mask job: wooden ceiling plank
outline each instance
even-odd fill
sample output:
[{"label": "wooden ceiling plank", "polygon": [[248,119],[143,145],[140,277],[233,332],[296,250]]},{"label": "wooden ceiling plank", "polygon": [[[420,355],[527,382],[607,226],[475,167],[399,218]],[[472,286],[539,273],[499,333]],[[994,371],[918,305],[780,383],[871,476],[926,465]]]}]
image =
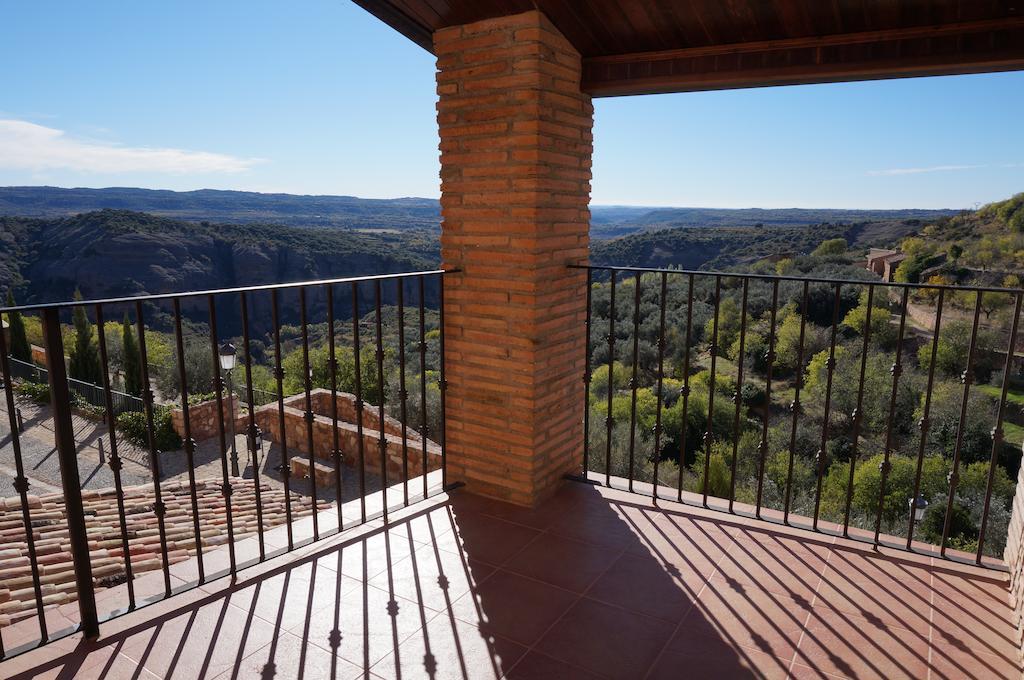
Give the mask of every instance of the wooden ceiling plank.
[{"label": "wooden ceiling plank", "polygon": [[996,20],[986,20],[954,24],[923,26],[851,33],[727,44],[685,49],[594,57],[587,58],[589,62],[618,62],[622,63],[728,54],[743,52],[755,52],[813,47],[822,47],[881,42],[895,40],[934,37],[971,33],[979,33],[1018,28],[1024,28],[1024,16]]},{"label": "wooden ceiling plank", "polygon": [[611,96],[665,92],[676,92],[877,79],[932,75],[945,75],[1016,70],[1024,70],[1024,26],[1013,29],[987,33],[948,34],[882,41],[813,45],[761,52],[741,51],[722,54],[709,54],[707,50],[690,50],[690,57],[676,56],[670,75],[634,78],[633,74],[656,73],[665,74],[665,70],[652,68],[651,62],[584,61],[583,89],[593,96]]}]

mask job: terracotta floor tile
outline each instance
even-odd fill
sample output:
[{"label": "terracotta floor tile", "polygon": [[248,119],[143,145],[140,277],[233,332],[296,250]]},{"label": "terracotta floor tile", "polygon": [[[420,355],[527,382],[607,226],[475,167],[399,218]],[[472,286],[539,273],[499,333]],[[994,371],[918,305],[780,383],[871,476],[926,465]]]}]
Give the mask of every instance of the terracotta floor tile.
[{"label": "terracotta floor tile", "polygon": [[920,632],[876,625],[865,619],[837,611],[815,611],[806,629],[795,658],[797,663],[835,675],[862,678],[876,678],[892,680],[899,678],[924,678],[927,672],[929,646],[926,629],[923,636]]},{"label": "terracotta floor tile", "polygon": [[214,680],[245,680],[261,678],[270,678],[280,680],[288,678],[301,678],[305,680],[353,680],[363,675],[360,667],[345,660],[292,634],[281,632],[271,643],[247,656],[237,667],[227,670]]},{"label": "terracotta floor tile", "polygon": [[688,645],[691,634],[700,633],[733,646],[756,650],[776,657],[791,658],[810,610],[808,603],[782,594],[768,592],[746,586],[735,588],[726,582],[713,579],[701,593],[696,604],[684,619],[679,631],[669,644],[673,649],[679,645]]},{"label": "terracotta floor tile", "polygon": [[683,573],[673,564],[661,564],[653,557],[640,557],[632,555],[623,555],[612,566],[588,591],[588,597],[677,624],[689,611],[705,582],[703,577],[690,573]]},{"label": "terracotta floor tile", "polygon": [[894,578],[878,581],[852,581],[834,571],[830,565],[823,575],[814,603],[815,608],[825,607],[853,614],[871,621],[877,625],[902,627],[906,621],[929,620],[931,610],[930,593],[910,589]]},{"label": "terracotta floor tile", "polygon": [[230,605],[230,597],[216,599],[201,606],[191,608],[159,620],[126,637],[122,653],[158,676],[187,679],[216,676],[240,662],[246,656],[269,643],[274,633],[273,625],[244,610]]},{"label": "terracotta floor tile", "polygon": [[508,680],[598,680],[602,677],[552,658],[539,652],[531,651],[514,666],[504,677]]},{"label": "terracotta floor tile", "polygon": [[582,542],[545,532],[505,564],[505,568],[572,591],[582,593],[603,573],[614,563],[621,551],[611,548]]},{"label": "terracotta floor tile", "polygon": [[1000,616],[984,616],[968,610],[957,611],[952,607],[948,607],[943,610],[935,609],[932,617],[933,642],[938,648],[991,654],[1013,658],[1018,652],[1019,646],[1016,640],[1016,632],[1010,615]]},{"label": "terracotta floor tile", "polygon": [[633,524],[625,519],[622,509],[614,505],[596,505],[587,512],[569,513],[561,516],[550,525],[548,529],[551,533],[620,551],[641,541],[637,530]]},{"label": "terracotta floor tile", "polygon": [[438,549],[431,545],[423,545],[408,557],[394,564],[390,570],[386,570],[369,580],[371,584],[384,591],[393,592],[399,596],[412,601],[421,602],[428,607],[438,611],[445,609],[494,571],[494,567],[477,561],[463,562],[463,555]]},{"label": "terracotta floor tile", "polygon": [[676,565],[680,571],[708,577],[734,542],[725,532],[707,529],[706,522],[689,520],[660,513],[653,514],[645,513],[639,516],[629,516],[639,531],[638,540],[627,545],[626,553],[643,557],[652,555],[661,561]]},{"label": "terracotta floor tile", "polygon": [[930,678],[951,680],[960,679],[1015,678],[1021,675],[1020,665],[1015,655],[1007,657],[980,653],[974,650],[967,652],[954,648],[946,648],[939,645],[932,649]]},{"label": "terracotta floor tile", "polygon": [[344,598],[347,594],[361,586],[360,582],[313,562],[306,562],[297,564],[280,572],[250,582],[234,592],[232,602],[238,606],[253,612],[257,616],[283,630],[290,630],[309,620],[312,613],[322,608],[324,602],[331,602],[340,597]]},{"label": "terracotta floor tile", "polygon": [[527,649],[515,643],[486,633],[475,626],[442,614],[433,619],[426,627],[403,642],[396,653],[391,654],[370,668],[373,674],[387,680],[468,680],[498,680],[522,657]]},{"label": "terracotta floor tile", "polygon": [[808,552],[796,551],[773,552],[760,545],[745,543],[735,547],[718,562],[715,576],[733,582],[757,587],[768,591],[792,596],[810,602],[818,589],[825,566],[824,560]]},{"label": "terracotta floor tile", "polygon": [[508,571],[498,570],[470,592],[466,594],[452,606],[452,612],[460,620],[480,626],[483,631],[526,645],[532,645],[578,598],[572,593]]},{"label": "terracotta floor tile", "polygon": [[615,607],[584,598],[571,608],[561,620],[535,646],[541,652],[592,672],[623,680],[643,677],[672,633],[672,627],[661,620],[625,611]]},{"label": "terracotta floor tile", "polygon": [[336,654],[358,666],[367,668],[394,651],[403,641],[422,627],[424,623],[437,615],[436,611],[371,586],[364,586],[350,591],[337,601],[332,598],[322,607],[313,612],[310,619],[293,627],[288,631],[326,650],[333,650]]},{"label": "terracotta floor tile", "polygon": [[439,538],[437,544],[440,549],[452,552],[462,552],[466,558],[498,566],[502,564],[541,534],[537,530],[521,525],[482,515],[464,515],[458,519],[455,531]]},{"label": "terracotta floor tile", "polygon": [[354,542],[340,546],[336,552],[340,552],[341,572],[345,575],[360,580],[367,580],[407,557],[411,553],[408,538],[398,533],[380,531]]},{"label": "terracotta floor tile", "polygon": [[727,680],[751,678],[771,680],[787,678],[789,659],[781,659],[755,650],[736,648],[721,641],[698,634],[691,636],[689,646],[673,645],[666,649],[652,669],[648,680],[677,680],[681,678],[711,678]]}]

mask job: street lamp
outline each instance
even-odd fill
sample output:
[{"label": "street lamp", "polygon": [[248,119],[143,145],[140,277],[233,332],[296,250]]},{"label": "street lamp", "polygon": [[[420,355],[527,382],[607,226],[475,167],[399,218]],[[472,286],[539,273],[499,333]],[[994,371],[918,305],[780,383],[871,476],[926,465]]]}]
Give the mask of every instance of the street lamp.
[{"label": "street lamp", "polygon": [[220,368],[225,373],[229,398],[229,405],[231,440],[231,471],[233,476],[238,477],[240,473],[238,463],[238,456],[236,444],[235,417],[235,397],[232,380],[232,372],[236,365],[237,351],[233,344],[226,342],[219,349]]},{"label": "street lamp", "polygon": [[930,503],[921,495],[919,495],[916,500],[913,498],[908,499],[908,504],[913,513],[913,515],[915,522],[921,522],[924,518],[925,512]]}]

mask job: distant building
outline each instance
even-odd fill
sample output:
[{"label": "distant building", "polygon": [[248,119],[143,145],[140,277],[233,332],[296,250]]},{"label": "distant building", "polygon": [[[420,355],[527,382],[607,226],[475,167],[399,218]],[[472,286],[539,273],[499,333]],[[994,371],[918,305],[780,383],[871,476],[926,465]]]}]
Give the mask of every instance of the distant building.
[{"label": "distant building", "polygon": [[867,256],[867,269],[882,277],[884,281],[889,282],[893,281],[894,273],[901,262],[907,258],[905,254],[895,250],[871,248]]}]

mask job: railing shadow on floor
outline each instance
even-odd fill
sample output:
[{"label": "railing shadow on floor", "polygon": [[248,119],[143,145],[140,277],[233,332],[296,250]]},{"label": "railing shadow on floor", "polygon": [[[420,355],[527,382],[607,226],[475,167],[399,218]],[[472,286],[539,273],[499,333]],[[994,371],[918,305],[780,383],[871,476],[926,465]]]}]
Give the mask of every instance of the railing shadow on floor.
[{"label": "railing shadow on floor", "polygon": [[[398,513],[386,529],[378,524],[328,546],[317,544],[243,572],[235,582],[224,579],[153,605],[143,623],[127,616],[105,623],[101,640],[54,642],[52,657],[13,678],[55,677],[294,678],[550,678],[649,677],[786,677],[798,665],[812,672],[912,676],[928,664],[930,628],[914,628],[906,617],[930,613],[935,578],[956,581],[962,574],[907,559],[840,547],[818,537],[797,535],[792,531],[610,497],[587,485],[573,484],[534,511],[458,493]],[[968,663],[952,649],[945,660],[953,674],[999,676],[1003,669],[983,659]],[[989,635],[961,638],[964,648],[999,654]],[[995,580],[982,578],[976,586],[985,591]],[[901,582],[906,592],[892,591]]]}]

